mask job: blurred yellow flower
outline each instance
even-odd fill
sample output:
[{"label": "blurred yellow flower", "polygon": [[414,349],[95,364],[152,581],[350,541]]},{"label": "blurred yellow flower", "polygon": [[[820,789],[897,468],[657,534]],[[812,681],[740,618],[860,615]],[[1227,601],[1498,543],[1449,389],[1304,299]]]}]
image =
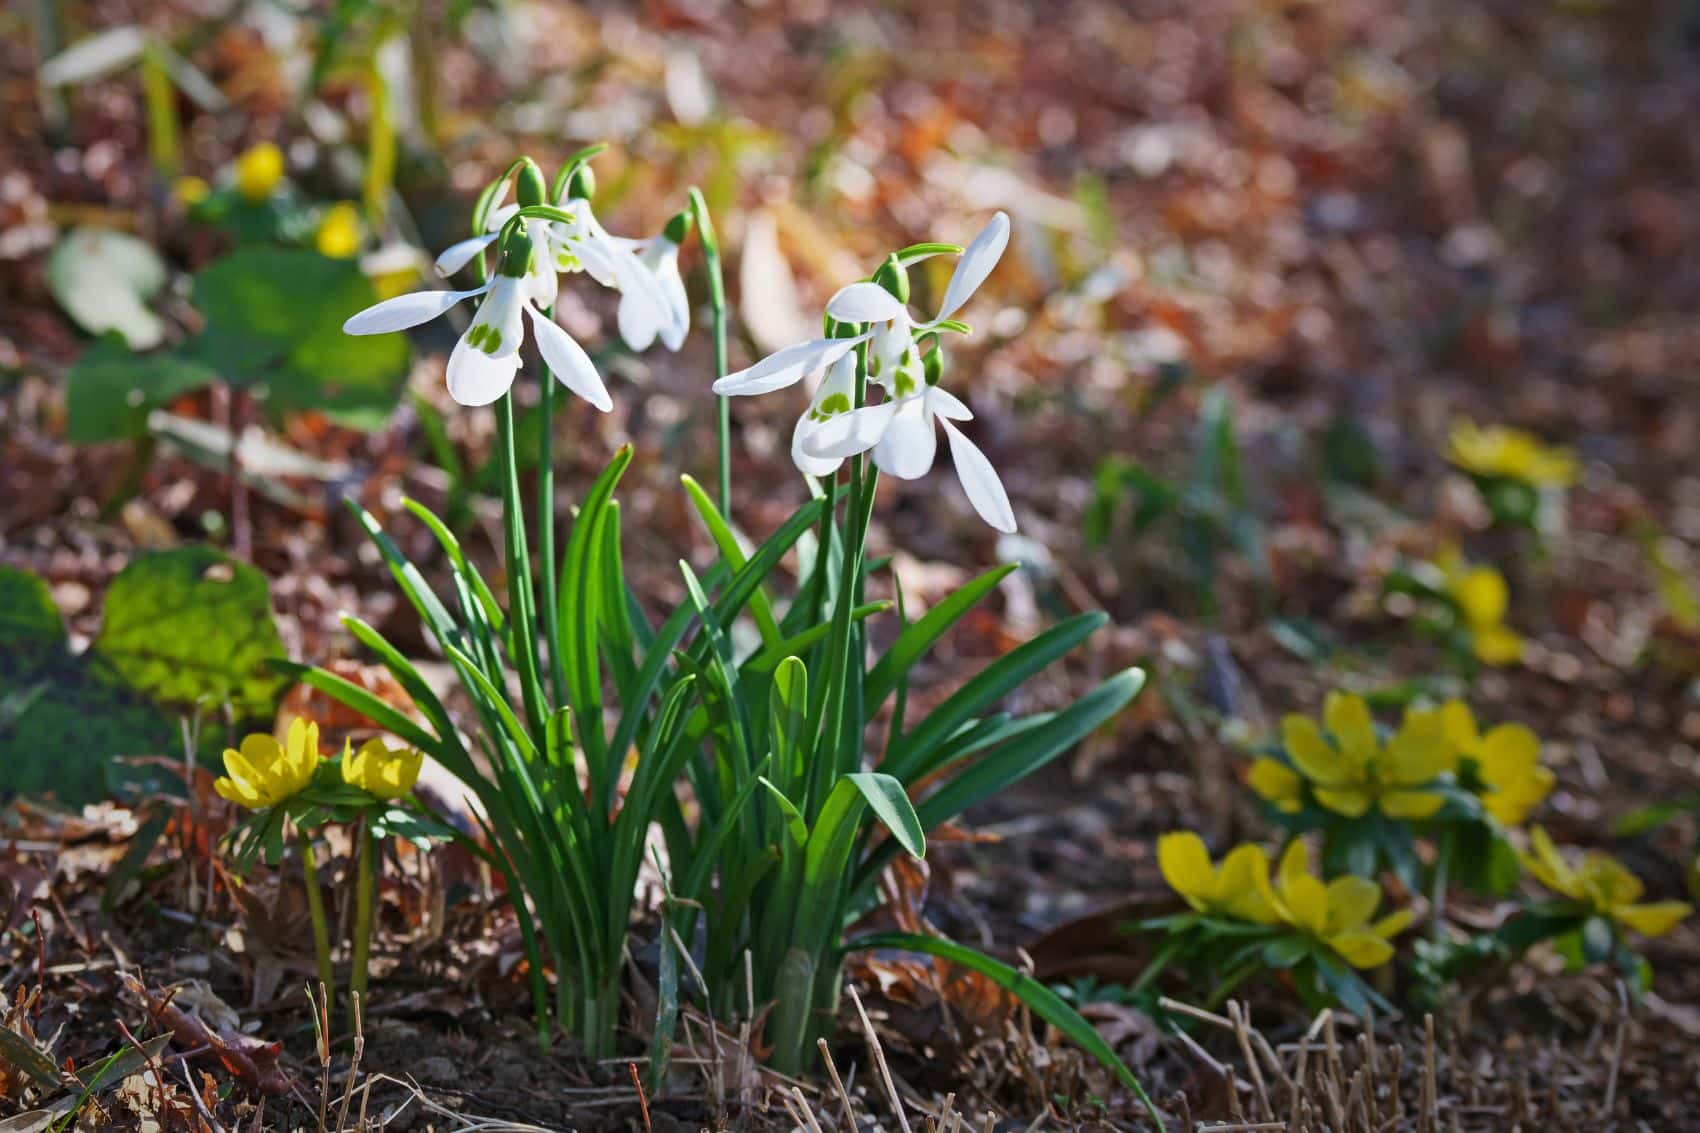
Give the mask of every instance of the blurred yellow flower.
[{"label": "blurred yellow flower", "polygon": [[1365,969],[1378,967],[1389,961],[1395,952],[1390,939],[1409,926],[1413,915],[1405,909],[1371,922],[1383,896],[1375,881],[1349,875],[1325,883],[1311,873],[1308,850],[1304,843],[1296,840],[1286,848],[1277,871],[1271,901],[1281,920],[1328,947],[1353,968]]},{"label": "blurred yellow flower", "polygon": [[175,200],[187,207],[192,207],[204,201],[210,196],[211,190],[207,182],[199,177],[186,175],[177,178],[173,183],[172,194]]},{"label": "blurred yellow flower", "polygon": [[261,733],[252,734],[243,739],[240,749],[226,749],[223,756],[227,775],[216,779],[214,786],[220,796],[249,809],[260,810],[286,800],[310,784],[319,762],[317,723],[297,718],[290,723],[283,745],[273,736]]},{"label": "blurred yellow flower", "polygon": [[1247,775],[1247,782],[1254,792],[1281,812],[1289,814],[1297,813],[1302,807],[1304,778],[1277,759],[1261,756],[1253,763]]},{"label": "blurred yellow flower", "polygon": [[1473,653],[1483,663],[1495,666],[1512,664],[1522,657],[1523,638],[1504,624],[1508,603],[1508,587],[1504,576],[1492,567],[1469,565],[1454,544],[1442,548],[1434,563],[1442,575],[1442,586],[1469,634]]},{"label": "blurred yellow flower", "polygon": [[1688,903],[1677,901],[1637,903],[1645,891],[1643,883],[1618,861],[1603,852],[1593,851],[1584,854],[1574,867],[1558,849],[1544,829],[1538,826],[1530,830],[1531,852],[1518,854],[1524,865],[1545,887],[1586,907],[1593,914],[1605,917],[1620,927],[1651,938],[1667,934],[1693,910]]},{"label": "blurred yellow flower", "polygon": [[1577,465],[1574,455],[1566,448],[1545,445],[1538,437],[1525,431],[1497,425],[1482,428],[1465,419],[1459,419],[1450,428],[1447,449],[1447,460],[1466,474],[1483,478],[1509,480],[1535,487],[1571,485],[1577,478]]},{"label": "blurred yellow flower", "polygon": [[356,750],[346,744],[342,757],[341,768],[344,781],[380,799],[397,799],[410,793],[419,777],[424,755],[420,751],[409,749],[388,749],[380,739],[371,739]]},{"label": "blurred yellow flower", "polygon": [[[1384,746],[1377,735],[1371,711],[1362,697],[1335,691],[1325,697],[1322,728],[1312,718],[1292,713],[1281,721],[1283,745],[1298,775],[1308,784],[1321,807],[1353,819],[1376,809],[1396,820],[1429,818],[1444,805],[1444,797],[1431,789],[1435,779],[1453,768],[1456,758],[1438,711],[1409,710],[1398,732]],[[1292,812],[1300,804],[1297,785],[1285,777],[1254,765],[1251,786],[1280,809]]]},{"label": "blurred yellow flower", "polygon": [[1540,740],[1532,730],[1522,724],[1501,724],[1481,735],[1470,707],[1454,699],[1440,708],[1446,737],[1458,756],[1474,761],[1478,795],[1486,812],[1503,827],[1519,826],[1551,791],[1556,778],[1551,770],[1540,763]]},{"label": "blurred yellow flower", "polygon": [[328,208],[321,218],[315,233],[315,245],[320,254],[330,258],[345,259],[353,257],[360,250],[362,231],[358,210],[351,202],[343,201]]},{"label": "blurred yellow flower", "polygon": [[237,157],[234,166],[235,184],[242,196],[251,202],[260,202],[269,198],[283,179],[285,163],[282,151],[273,142],[263,142],[249,149]]},{"label": "blurred yellow flower", "polygon": [[1213,865],[1203,841],[1196,833],[1184,831],[1165,834],[1159,838],[1157,850],[1159,867],[1166,882],[1198,912],[1262,924],[1274,924],[1279,918],[1270,901],[1269,859],[1262,847],[1247,843],[1236,847],[1227,854],[1219,868]]}]

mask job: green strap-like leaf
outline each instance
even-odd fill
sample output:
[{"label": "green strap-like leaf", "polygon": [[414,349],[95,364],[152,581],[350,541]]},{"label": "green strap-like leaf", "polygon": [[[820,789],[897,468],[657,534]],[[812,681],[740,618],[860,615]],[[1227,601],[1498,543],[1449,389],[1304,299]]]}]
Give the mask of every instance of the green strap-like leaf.
[{"label": "green strap-like leaf", "polygon": [[988,571],[960,587],[905,629],[893,644],[868,673],[864,711],[870,717],[877,711],[902,677],[942,635],[1015,569],[1017,564],[1006,564]]},{"label": "green strap-like leaf", "polygon": [[1012,967],[975,950],[953,942],[919,934],[895,932],[863,936],[847,943],[845,951],[863,951],[883,948],[924,953],[955,963],[987,978],[1019,999],[1038,1015],[1099,1061],[1130,1089],[1160,1129],[1167,1127],[1165,1119],[1137,1079],[1098,1032],[1065,1001],[1048,987]]},{"label": "green strap-like leaf", "polygon": [[926,854],[924,833],[912,803],[900,782],[890,775],[874,772],[857,772],[845,776],[863,795],[873,812],[891,832],[901,846],[915,858],[920,859]]}]

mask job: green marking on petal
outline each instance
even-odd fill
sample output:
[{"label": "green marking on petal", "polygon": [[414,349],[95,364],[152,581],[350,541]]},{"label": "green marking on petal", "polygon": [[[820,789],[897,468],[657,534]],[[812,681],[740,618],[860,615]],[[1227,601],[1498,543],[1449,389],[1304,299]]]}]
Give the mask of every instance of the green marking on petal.
[{"label": "green marking on petal", "polygon": [[848,394],[836,393],[823,400],[818,409],[822,419],[841,413],[847,412],[852,408]]},{"label": "green marking on petal", "polygon": [[894,384],[896,395],[900,397],[907,396],[917,390],[917,384],[912,374],[906,370],[899,369],[895,376]]}]

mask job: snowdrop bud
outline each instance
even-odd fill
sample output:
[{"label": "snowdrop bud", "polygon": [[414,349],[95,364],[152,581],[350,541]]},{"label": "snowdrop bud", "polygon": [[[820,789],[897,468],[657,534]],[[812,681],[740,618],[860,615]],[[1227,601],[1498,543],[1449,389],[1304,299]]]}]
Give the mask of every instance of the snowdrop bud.
[{"label": "snowdrop bud", "polygon": [[663,238],[676,246],[682,246],[692,230],[693,220],[691,212],[687,209],[678,212],[667,223],[663,231]]},{"label": "snowdrop bud", "polygon": [[516,225],[507,234],[502,243],[502,259],[499,271],[501,275],[513,278],[523,278],[528,273],[532,252],[532,243],[523,226]]},{"label": "snowdrop bud", "polygon": [[573,172],[568,180],[567,193],[567,200],[592,199],[596,190],[595,176],[588,164],[580,164]]},{"label": "snowdrop bud", "polygon": [[547,203],[547,187],[541,170],[531,158],[525,157],[522,161],[516,177],[516,200],[521,207],[528,207]]},{"label": "snowdrop bud", "polygon": [[873,281],[895,297],[900,303],[907,304],[910,298],[910,288],[907,273],[897,256],[893,253],[873,276]]},{"label": "snowdrop bud", "polygon": [[933,387],[939,385],[945,369],[945,360],[943,348],[936,340],[933,349],[924,356],[923,363],[925,382],[928,387]]}]

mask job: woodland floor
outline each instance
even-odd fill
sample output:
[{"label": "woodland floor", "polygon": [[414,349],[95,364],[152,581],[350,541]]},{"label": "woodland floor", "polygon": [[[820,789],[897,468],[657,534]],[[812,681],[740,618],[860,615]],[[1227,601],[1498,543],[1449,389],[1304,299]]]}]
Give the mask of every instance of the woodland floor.
[{"label": "woodland floor", "polygon": [[[1143,958],[1115,925],[1164,898],[1153,840],[1178,827],[1221,840],[1260,833],[1232,738],[1318,704],[1327,687],[1373,688],[1438,672],[1437,653],[1380,606],[1372,582],[1398,549],[1426,549],[1481,520],[1438,454],[1454,415],[1518,424],[1576,448],[1586,468],[1546,562],[1502,548],[1530,658],[1477,684],[1477,715],[1534,726],[1560,779],[1542,819],[1562,842],[1613,845],[1659,895],[1682,893],[1693,822],[1621,846],[1612,825],[1632,809],[1700,788],[1700,642],[1667,624],[1636,536],[1643,523],[1700,548],[1700,17],[1688,3],[1347,0],[901,4],[829,15],[827,5],[658,6],[641,22],[612,6],[534,11],[535,44],[512,76],[451,49],[439,76],[459,140],[447,174],[409,194],[429,246],[456,229],[458,210],[528,133],[542,158],[607,132],[642,137],[612,159],[656,166],[613,211],[634,231],[660,222],[676,187],[715,176],[709,143],[738,161],[729,246],[771,217],[808,301],[891,246],[961,236],[992,206],[1017,215],[1016,250],[995,282],[1001,308],[957,368],[979,414],[978,437],[1008,483],[1023,534],[1001,541],[977,522],[945,470],[915,485],[883,485],[872,538],[922,602],[1001,556],[1033,564],[936,652],[923,675],[932,696],[1059,614],[1103,607],[1115,626],[1022,695],[1042,706],[1129,662],[1147,665],[1154,681],[1114,730],[970,816],[977,841],[937,845],[924,876],[902,878],[899,910],[1060,980],[1127,981]],[[25,1014],[60,1056],[85,1066],[158,1015],[118,979],[120,963],[216,1012],[219,1001],[283,1054],[180,1058],[168,1070],[184,1121],[202,1104],[228,1129],[313,1127],[320,1090],[307,1009],[299,889],[265,876],[234,900],[207,848],[217,831],[188,811],[164,853],[101,904],[138,818],[120,803],[78,817],[15,802],[0,834],[0,991],[43,990]],[[43,573],[75,634],[94,631],[103,587],[134,549],[202,538],[201,515],[231,508],[228,476],[162,451],[128,504],[104,509],[125,454],[61,440],[56,381],[81,345],[40,278],[41,229],[85,209],[147,215],[135,102],[121,86],[87,101],[76,150],[46,142],[35,112],[28,37],[6,34],[0,55],[0,560]],[[390,1129],[470,1128],[479,1117],[578,1129],[789,1125],[773,1079],[752,1069],[733,1022],[713,1045],[702,1023],[682,1038],[673,1083],[643,1111],[624,1064],[598,1067],[532,1042],[513,923],[467,863],[442,855],[393,863],[363,1067],[418,1084],[376,1083],[373,1113],[406,1104]],[[1429,1048],[1420,1017],[1378,1021],[1376,1075],[1403,1075],[1406,1129],[1422,1128],[1426,1049],[1444,1129],[1700,1129],[1700,927],[1649,943],[1655,992],[1628,1014],[1610,984],[1532,963],[1498,986],[1439,1006]],[[420,657],[428,648],[334,495],[350,491],[432,560],[396,501],[443,496],[411,407],[369,437],[301,417],[285,425],[288,442],[350,469],[294,507],[250,491],[247,547],[267,574],[290,653],[317,662],[361,660],[335,619],[354,610]],[[1037,1041],[1020,1011],[977,984],[881,956],[853,967],[902,1090],[929,1107],[951,1092],[972,1123],[1143,1126],[1134,1102],[1073,1052]],[[706,551],[674,477],[713,468],[706,336],[680,352],[611,362],[635,390],[608,415],[571,411],[562,507],[621,440],[638,447],[622,498],[643,532],[629,555],[638,592],[678,599],[675,561]],[[1242,460],[1269,561],[1266,581],[1231,554],[1218,564],[1209,616],[1172,536],[1083,538],[1098,462],[1114,454],[1184,477],[1201,387],[1231,389]],[[1232,1031],[1203,1024],[1192,1043],[1156,1034],[1141,1013],[1104,1001],[1088,1011],[1174,1118],[1260,1121],[1246,1058]],[[795,404],[735,407],[739,524],[766,532],[803,498],[784,444]],[[202,50],[215,79],[247,76],[248,131],[200,139],[228,151],[275,130],[285,111],[240,29],[224,28]],[[737,129],[685,140],[655,93],[676,46],[692,51]],[[861,1116],[895,1127],[848,1009],[837,1047]],[[1299,1041],[1312,1024],[1273,986],[1248,988],[1253,1023],[1272,1045]],[[733,285],[745,317],[796,306],[771,263],[754,262]],[[1369,454],[1359,487],[1327,486],[1328,437]],[[473,465],[489,449],[488,417],[448,412],[452,441]],[[467,543],[493,567],[501,537],[495,501],[479,499]],[[413,388],[442,406],[442,345],[425,340]],[[633,957],[632,1020],[643,1020],[653,945]],[[1342,1095],[1359,1057],[1358,1031],[1339,1027]],[[118,1097],[106,1116],[134,1128],[148,1105]],[[571,98],[565,143],[536,115]],[[150,7],[111,3],[90,23],[119,23]],[[205,253],[180,232],[161,236],[186,263]],[[1320,1127],[1338,1098],[1307,1090]],[[569,316],[594,329],[611,311],[590,305]],[[809,1084],[823,1128],[838,1108]],[[213,418],[228,410],[203,399],[180,408]],[[47,909],[45,939],[17,930]],[[255,1106],[268,1075],[290,1088]]]}]

